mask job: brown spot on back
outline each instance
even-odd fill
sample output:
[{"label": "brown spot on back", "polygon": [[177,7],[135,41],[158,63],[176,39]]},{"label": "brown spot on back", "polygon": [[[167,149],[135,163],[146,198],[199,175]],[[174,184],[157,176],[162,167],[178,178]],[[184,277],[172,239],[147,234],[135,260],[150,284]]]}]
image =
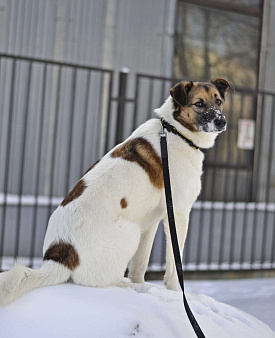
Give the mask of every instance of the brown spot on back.
[{"label": "brown spot on back", "polygon": [[78,254],[76,250],[73,245],[70,244],[63,241],[58,242],[60,243],[52,243],[45,253],[43,260],[51,260],[61,264],[73,271],[80,263]]},{"label": "brown spot on back", "polygon": [[96,166],[100,161],[101,160],[96,161],[84,174],[85,175],[86,174]]},{"label": "brown spot on back", "polygon": [[75,199],[81,196],[84,191],[87,187],[83,179],[81,179],[71,191],[65,198],[61,203],[61,204],[63,207],[70,203],[71,202]]},{"label": "brown spot on back", "polygon": [[163,180],[162,164],[161,159],[153,147],[150,142],[140,136],[139,138],[130,139],[119,146],[112,152],[111,156],[114,158],[120,157],[128,161],[135,162],[143,168],[147,173],[152,184],[159,189],[163,188],[164,185]]},{"label": "brown spot on back", "polygon": [[128,205],[127,200],[124,198],[122,198],[120,202],[121,208],[126,208]]}]

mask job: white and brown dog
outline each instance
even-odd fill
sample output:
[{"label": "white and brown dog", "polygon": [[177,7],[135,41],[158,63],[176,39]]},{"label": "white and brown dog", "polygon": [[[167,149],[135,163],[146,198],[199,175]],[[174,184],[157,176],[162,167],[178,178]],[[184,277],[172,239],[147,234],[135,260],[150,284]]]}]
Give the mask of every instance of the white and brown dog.
[{"label": "white and brown dog", "polygon": [[[150,119],[134,131],[130,137],[113,149],[89,169],[52,215],[49,221],[43,249],[44,262],[37,271],[16,263],[10,271],[0,274],[0,303],[4,305],[10,303],[23,294],[35,288],[63,283],[71,278],[74,283],[87,286],[102,287],[121,284],[129,261],[129,275],[133,283],[143,283],[153,241],[159,222],[164,219],[167,242],[165,283],[168,289],[178,290],[178,285],[167,221],[159,135],[162,127],[159,119]],[[218,134],[226,129],[226,118],[221,114],[226,91],[234,88],[227,80],[220,78],[207,83],[180,82],[170,90],[170,95],[161,108],[154,110],[157,114],[200,148],[211,148]],[[194,149],[177,135],[167,132],[170,173],[176,223],[180,249],[182,253],[187,231],[190,210],[201,189],[202,164],[204,156],[200,149]]]}]

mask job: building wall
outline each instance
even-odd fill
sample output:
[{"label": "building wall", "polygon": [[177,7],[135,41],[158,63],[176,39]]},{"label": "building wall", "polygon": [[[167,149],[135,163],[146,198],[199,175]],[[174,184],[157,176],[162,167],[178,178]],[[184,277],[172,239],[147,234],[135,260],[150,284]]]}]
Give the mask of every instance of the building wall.
[{"label": "building wall", "polygon": [[171,58],[173,51],[173,32],[175,8],[175,0],[76,0],[0,0],[0,52],[35,57],[44,58],[117,69],[124,67],[130,68],[132,72],[146,72],[158,75],[171,75]]},{"label": "building wall", "polygon": [[[128,96],[133,97],[135,88],[134,76],[138,72],[170,76],[172,69],[174,14],[176,0],[46,0],[0,0],[0,53],[39,58],[106,68],[115,70],[115,75],[112,96],[116,98],[118,89],[118,72],[123,68],[130,68],[127,92]],[[34,187],[33,180],[34,176],[31,167],[32,159],[38,157],[31,145],[37,139],[41,112],[41,93],[43,82],[41,78],[42,69],[38,66],[32,68],[30,101],[26,109],[26,89],[28,80],[28,64],[17,65],[14,90],[14,98],[11,98],[11,88],[12,65],[5,61],[2,65],[0,102],[3,109],[1,114],[2,124],[1,138],[0,191],[3,190],[5,154],[4,149],[7,145],[7,127],[11,109],[13,109],[12,128],[13,133],[10,158],[9,190],[13,195],[17,193],[19,182],[20,155],[22,151],[22,128],[27,110],[30,117],[26,127],[27,135],[26,157],[33,158],[26,160],[23,189],[23,194],[32,194]],[[86,90],[87,73],[77,72],[75,81],[72,71],[65,68],[62,69],[60,96],[60,104],[57,110],[55,105],[58,70],[54,68],[48,70],[46,88],[47,92],[46,101],[46,132],[49,136],[49,143],[44,136],[42,162],[43,172],[41,176],[41,194],[49,194],[49,185],[45,186],[52,175],[49,163],[51,159],[51,138],[54,132],[52,127],[56,110],[59,117],[59,122],[56,152],[58,159],[55,164],[54,195],[63,196],[67,189],[62,178],[68,158],[68,151],[77,155],[72,155],[69,182],[70,188],[78,181],[80,173],[79,169],[80,137],[76,136],[68,150],[69,141],[67,130],[70,126],[70,109],[75,110],[71,113],[80,118],[74,118],[74,126],[81,123],[84,101],[83,94]],[[101,77],[92,75],[91,88],[89,92],[89,115],[87,128],[90,133],[90,141],[87,137],[85,147],[84,166],[88,167],[104,154],[104,132],[99,136],[99,130],[106,127],[106,110],[102,111],[99,100],[100,95],[106,96],[108,81]],[[126,117],[131,119],[133,112],[133,105],[127,105]],[[131,132],[131,123],[126,119],[125,137]],[[117,105],[113,103],[111,115],[115,118]],[[72,99],[73,85],[75,89],[74,99]],[[96,142],[99,137],[100,145]]]}]

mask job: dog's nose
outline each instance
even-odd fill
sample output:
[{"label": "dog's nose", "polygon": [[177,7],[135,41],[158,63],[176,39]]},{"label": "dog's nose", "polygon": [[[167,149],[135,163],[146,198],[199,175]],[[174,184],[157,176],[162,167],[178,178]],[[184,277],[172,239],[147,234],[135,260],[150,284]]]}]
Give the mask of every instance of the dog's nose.
[{"label": "dog's nose", "polygon": [[226,124],[226,118],[223,116],[218,116],[218,117],[214,119],[214,124],[216,128],[220,130],[224,128]]}]

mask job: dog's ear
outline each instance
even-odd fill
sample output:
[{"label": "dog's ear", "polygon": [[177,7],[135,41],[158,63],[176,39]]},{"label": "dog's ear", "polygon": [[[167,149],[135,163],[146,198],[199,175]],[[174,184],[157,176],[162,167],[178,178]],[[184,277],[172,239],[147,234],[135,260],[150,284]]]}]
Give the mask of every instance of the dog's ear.
[{"label": "dog's ear", "polygon": [[232,83],[223,78],[217,78],[211,81],[216,87],[220,93],[223,99],[224,99],[225,94],[227,93],[229,87],[232,91],[235,91]]},{"label": "dog's ear", "polygon": [[193,82],[189,82],[185,81],[186,82],[181,82],[176,84],[175,86],[170,89],[170,94],[176,103],[181,106],[185,106],[187,102],[187,100],[188,94],[193,86]]}]

